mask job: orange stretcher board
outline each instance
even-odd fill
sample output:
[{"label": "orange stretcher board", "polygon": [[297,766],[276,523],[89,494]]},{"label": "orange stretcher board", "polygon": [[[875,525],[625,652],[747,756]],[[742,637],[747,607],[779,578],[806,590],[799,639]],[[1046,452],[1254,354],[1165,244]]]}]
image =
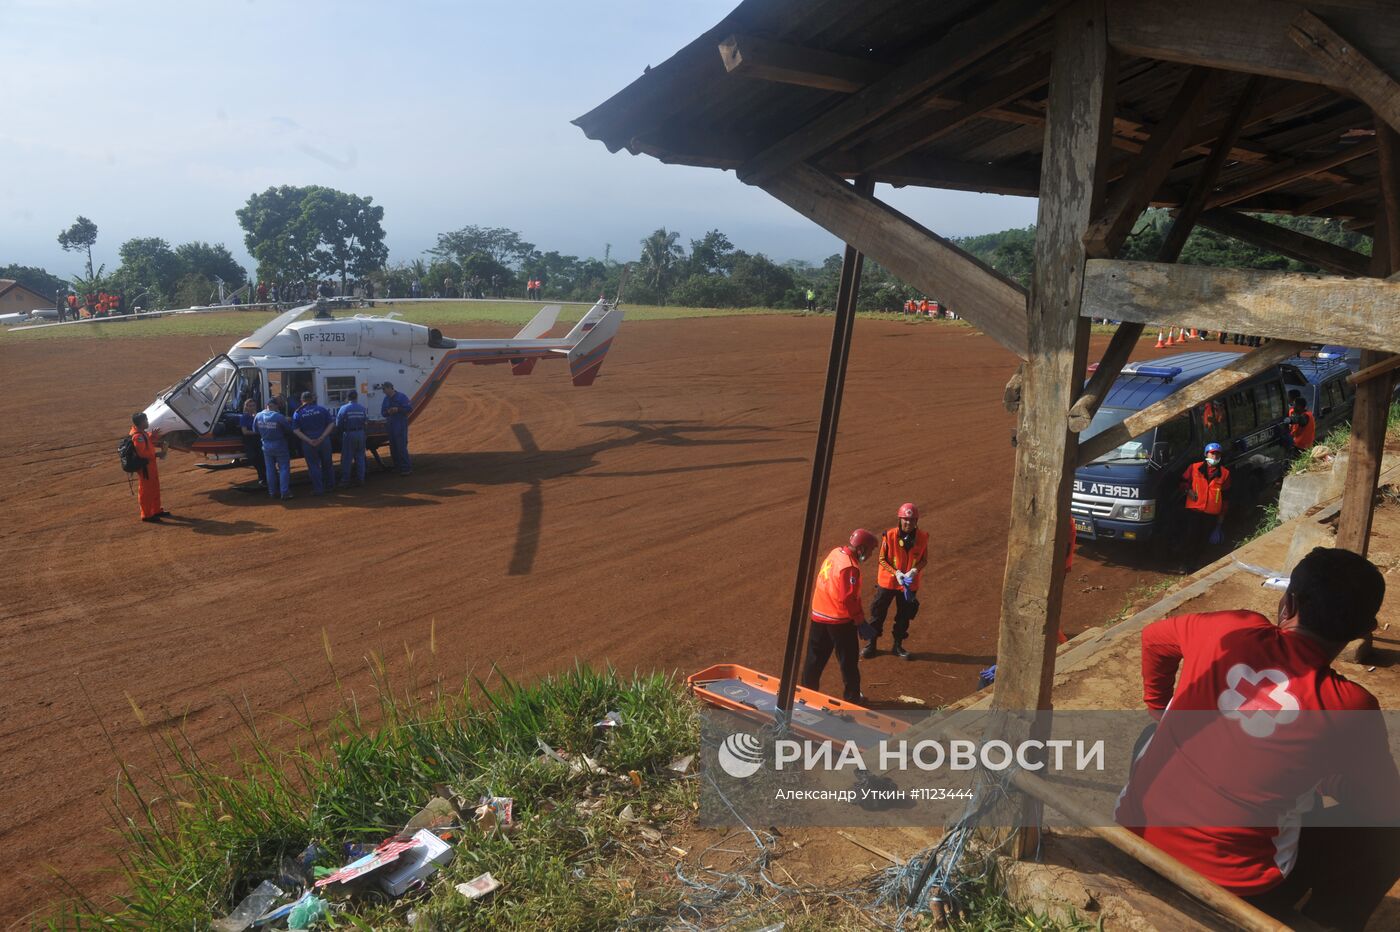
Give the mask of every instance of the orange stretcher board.
[{"label": "orange stretcher board", "polygon": [[[852,741],[857,747],[867,748],[908,728],[909,723],[824,694],[798,686],[795,690],[791,722],[792,731],[813,740]],[[777,707],[778,678],[735,664],[716,664],[687,677],[687,683],[696,697],[713,706],[730,710],[757,721],[772,723]]]}]

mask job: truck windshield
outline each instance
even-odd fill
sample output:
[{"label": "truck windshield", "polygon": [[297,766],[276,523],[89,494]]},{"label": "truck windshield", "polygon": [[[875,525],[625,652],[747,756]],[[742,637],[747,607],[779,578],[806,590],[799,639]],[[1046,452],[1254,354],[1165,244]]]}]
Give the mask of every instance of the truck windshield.
[{"label": "truck windshield", "polygon": [[[1095,464],[1126,462],[1145,462],[1150,458],[1153,430],[1123,443],[1094,460]],[[1102,407],[1095,415],[1088,428],[1081,433],[1080,440],[1082,442],[1119,424],[1128,417],[1136,412],[1132,409],[1109,407]]]}]

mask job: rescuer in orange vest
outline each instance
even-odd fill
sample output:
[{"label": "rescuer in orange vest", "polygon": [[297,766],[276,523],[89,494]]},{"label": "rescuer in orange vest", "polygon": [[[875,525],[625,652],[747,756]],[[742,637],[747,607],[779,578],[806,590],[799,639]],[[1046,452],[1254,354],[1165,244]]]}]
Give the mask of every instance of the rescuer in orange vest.
[{"label": "rescuer in orange vest", "polygon": [[1188,524],[1186,532],[1187,553],[1198,553],[1207,545],[1217,545],[1223,542],[1223,525],[1228,506],[1228,493],[1231,485],[1230,470],[1221,464],[1221,445],[1213,442],[1206,445],[1204,461],[1192,464],[1182,475],[1182,486],[1186,491],[1185,507]]},{"label": "rescuer in orange vest", "polygon": [[144,413],[135,413],[132,418],[133,425],[129,432],[137,454],[146,462],[138,474],[138,496],[142,521],[150,523],[161,523],[162,516],[171,514],[161,507],[160,490],[157,459],[165,456],[164,446],[159,443],[159,432],[148,431],[148,419]]},{"label": "rescuer in orange vest", "polygon": [[929,300],[925,297],[920,300],[918,308],[920,313],[926,316],[929,316]]},{"label": "rescuer in orange vest", "polygon": [[1315,417],[1309,409],[1306,399],[1301,393],[1295,391],[1290,393],[1290,408],[1286,420],[1291,441],[1295,451],[1300,452],[1308,450],[1314,445],[1316,428]]},{"label": "rescuer in orange vest", "polygon": [[800,681],[804,688],[818,690],[825,665],[834,651],[842,674],[845,700],[856,703],[865,702],[860,687],[859,656],[859,636],[872,637],[873,630],[865,621],[861,598],[861,574],[859,566],[876,550],[879,541],[869,530],[857,529],[850,536],[848,545],[835,548],[825,558],[819,569],[812,597],[811,620],[806,657]]},{"label": "rescuer in orange vest", "polygon": [[897,511],[898,524],[886,531],[880,543],[876,594],[870,609],[870,621],[873,631],[861,653],[862,660],[876,655],[878,638],[882,633],[891,602],[895,604],[892,653],[905,660],[912,657],[903,647],[910,623],[921,607],[917,597],[922,571],[928,563],[928,533],[917,529],[919,513],[914,503],[904,503]]}]

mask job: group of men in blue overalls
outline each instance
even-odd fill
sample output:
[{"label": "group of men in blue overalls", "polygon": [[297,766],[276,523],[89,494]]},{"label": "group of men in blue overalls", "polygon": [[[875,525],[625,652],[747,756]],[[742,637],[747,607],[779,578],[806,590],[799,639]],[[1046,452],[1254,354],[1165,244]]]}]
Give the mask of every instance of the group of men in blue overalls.
[{"label": "group of men in blue overalls", "polygon": [[[366,431],[369,411],[358,402],[358,392],[350,391],[345,402],[334,413],[317,403],[314,392],[301,393],[299,402],[288,416],[286,402],[279,396],[272,397],[261,412],[254,412],[256,406],[251,399],[245,402],[240,424],[245,439],[260,441],[263,469],[258,470],[271,498],[290,499],[291,437],[299,440],[315,496],[336,490],[337,482],[333,453],[338,434],[341,453],[339,485],[364,484],[366,471]],[[411,472],[411,460],[408,450],[408,424],[413,402],[389,382],[384,382],[381,415],[386,424],[394,468],[403,476]]]}]

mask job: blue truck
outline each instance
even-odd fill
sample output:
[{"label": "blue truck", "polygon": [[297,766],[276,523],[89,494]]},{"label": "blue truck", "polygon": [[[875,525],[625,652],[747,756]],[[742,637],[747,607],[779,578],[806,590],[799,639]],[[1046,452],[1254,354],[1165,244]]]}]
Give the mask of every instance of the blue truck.
[{"label": "blue truck", "polygon": [[[1318,414],[1318,438],[1334,423],[1350,418],[1352,392],[1344,377],[1352,370],[1340,353],[1290,359],[1095,459],[1075,472],[1071,508],[1079,539],[1139,542],[1173,537],[1184,515],[1180,478],[1190,464],[1201,459],[1206,443],[1220,442],[1225,465],[1232,471],[1232,498],[1238,504],[1255,504],[1284,475],[1292,450],[1284,423],[1290,391],[1301,391]],[[1238,354],[1226,352],[1189,352],[1125,366],[1081,440],[1088,439],[1238,358]]]}]

